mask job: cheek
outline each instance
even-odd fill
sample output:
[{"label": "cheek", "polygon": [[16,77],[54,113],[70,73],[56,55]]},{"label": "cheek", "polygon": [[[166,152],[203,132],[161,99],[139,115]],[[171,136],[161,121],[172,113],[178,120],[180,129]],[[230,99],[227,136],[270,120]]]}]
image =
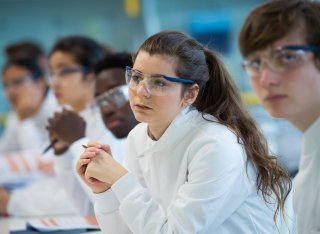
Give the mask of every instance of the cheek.
[{"label": "cheek", "polygon": [[258,80],[254,79],[251,79],[251,85],[254,91],[259,98],[261,95],[261,91],[262,89],[260,85]]},{"label": "cheek", "polygon": [[134,97],[136,96],[132,90],[130,89],[128,90],[129,100],[129,104],[132,109],[133,101]]}]

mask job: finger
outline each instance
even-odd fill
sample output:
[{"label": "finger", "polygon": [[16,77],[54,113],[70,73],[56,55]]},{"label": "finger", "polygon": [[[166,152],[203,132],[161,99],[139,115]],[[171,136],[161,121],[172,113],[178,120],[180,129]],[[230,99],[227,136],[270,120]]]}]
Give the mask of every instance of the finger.
[{"label": "finger", "polygon": [[80,159],[90,159],[94,158],[97,154],[96,152],[84,152],[84,153],[80,155]]},{"label": "finger", "polygon": [[102,144],[102,149],[109,154],[112,155],[111,149],[109,145],[107,144]]},{"label": "finger", "polygon": [[96,141],[89,141],[87,144],[88,147],[92,147],[101,148],[101,144]]},{"label": "finger", "polygon": [[79,159],[76,165],[77,172],[78,171],[82,171],[84,166],[85,168],[89,162],[90,163],[91,160],[89,159]]}]

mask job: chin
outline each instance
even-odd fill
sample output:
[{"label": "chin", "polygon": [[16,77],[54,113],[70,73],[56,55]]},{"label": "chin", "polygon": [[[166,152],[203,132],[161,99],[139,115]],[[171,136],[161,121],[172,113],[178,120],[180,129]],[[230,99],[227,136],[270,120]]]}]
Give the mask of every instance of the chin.
[{"label": "chin", "polygon": [[282,111],[270,110],[269,108],[267,111],[269,115],[273,118],[278,119],[287,119],[287,115]]},{"label": "chin", "polygon": [[145,115],[142,115],[138,113],[134,113],[135,118],[138,122],[142,122],[147,123],[148,121],[147,122],[148,117],[147,119]]}]

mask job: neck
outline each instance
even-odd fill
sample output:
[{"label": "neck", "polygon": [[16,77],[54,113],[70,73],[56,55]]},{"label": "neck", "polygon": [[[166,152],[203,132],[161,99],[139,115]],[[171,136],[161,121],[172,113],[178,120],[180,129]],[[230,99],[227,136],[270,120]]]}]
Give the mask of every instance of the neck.
[{"label": "neck", "polygon": [[89,97],[85,97],[77,103],[76,103],[73,105],[72,106],[73,111],[77,112],[78,113],[86,109],[86,108],[93,100],[93,96]]},{"label": "neck", "polygon": [[153,140],[159,140],[170,124],[166,125],[165,127],[157,126],[152,126],[149,124],[147,129],[149,137]]},{"label": "neck", "polygon": [[310,114],[298,117],[295,119],[289,120],[291,123],[301,131],[304,132],[320,117],[320,113],[310,113]]}]

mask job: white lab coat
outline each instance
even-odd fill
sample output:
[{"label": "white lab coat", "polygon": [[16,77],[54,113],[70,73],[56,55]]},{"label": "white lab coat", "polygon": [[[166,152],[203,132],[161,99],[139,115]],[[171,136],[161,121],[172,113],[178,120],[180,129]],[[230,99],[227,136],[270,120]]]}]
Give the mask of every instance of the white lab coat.
[{"label": "white lab coat", "polygon": [[[55,169],[61,181],[61,185],[63,185],[68,195],[72,200],[77,208],[78,212],[83,215],[94,215],[93,207],[94,199],[91,189],[81,180],[76,171],[76,164],[84,150],[82,146],[87,144],[90,140],[94,140],[100,143],[109,144],[111,147],[116,160],[121,164],[124,155],[123,151],[125,139],[117,139],[112,134],[105,126],[101,117],[100,110],[97,108],[96,110],[90,109],[80,114],[87,122],[86,128],[87,132],[86,137],[79,140],[73,143],[68,151],[62,155],[56,158]],[[92,114],[93,111],[98,114]]]},{"label": "white lab coat", "polygon": [[[95,212],[103,232],[108,234],[137,233],[167,233],[250,234],[265,234],[276,233],[275,225],[273,221],[274,207],[266,204],[261,195],[257,193],[256,182],[256,174],[252,163],[246,164],[246,155],[244,149],[237,141],[237,137],[225,126],[218,123],[205,121],[197,110],[186,108],[170,125],[158,141],[154,141],[147,135],[147,124],[141,123],[132,130],[128,137],[124,163],[130,172],[121,178],[107,191],[96,195]],[[212,120],[213,116],[206,116]]]},{"label": "white lab coat", "polygon": [[[15,216],[32,216],[39,215],[43,216],[52,215],[73,214],[78,212],[75,206],[72,197],[71,200],[67,192],[64,185],[68,185],[69,177],[64,177],[64,175],[58,174],[57,176],[46,178],[42,180],[34,182],[32,185],[20,189],[16,189],[12,191],[10,198],[8,209],[9,214]],[[86,122],[86,135],[90,137],[100,137],[107,134],[107,131],[101,117],[99,109],[95,108],[88,104],[88,107],[83,111],[78,114],[83,117]],[[63,155],[55,157],[58,160],[64,157],[62,156]],[[69,174],[73,174],[73,171],[69,170]]]},{"label": "white lab coat", "polygon": [[320,118],[318,118],[306,131],[303,136],[303,143],[301,159],[300,160],[299,171],[294,180],[293,185],[293,199],[294,207],[297,217],[299,234],[320,234],[320,146],[319,142],[320,132]]},{"label": "white lab coat", "polygon": [[5,155],[9,152],[15,152],[29,150],[35,150],[41,152],[49,143],[49,136],[46,127],[48,124],[48,118],[58,109],[58,105],[54,96],[50,90],[48,92],[40,108],[40,109],[36,115],[23,121],[19,120],[17,115],[13,112],[9,113],[3,134],[0,139],[0,155]]}]

